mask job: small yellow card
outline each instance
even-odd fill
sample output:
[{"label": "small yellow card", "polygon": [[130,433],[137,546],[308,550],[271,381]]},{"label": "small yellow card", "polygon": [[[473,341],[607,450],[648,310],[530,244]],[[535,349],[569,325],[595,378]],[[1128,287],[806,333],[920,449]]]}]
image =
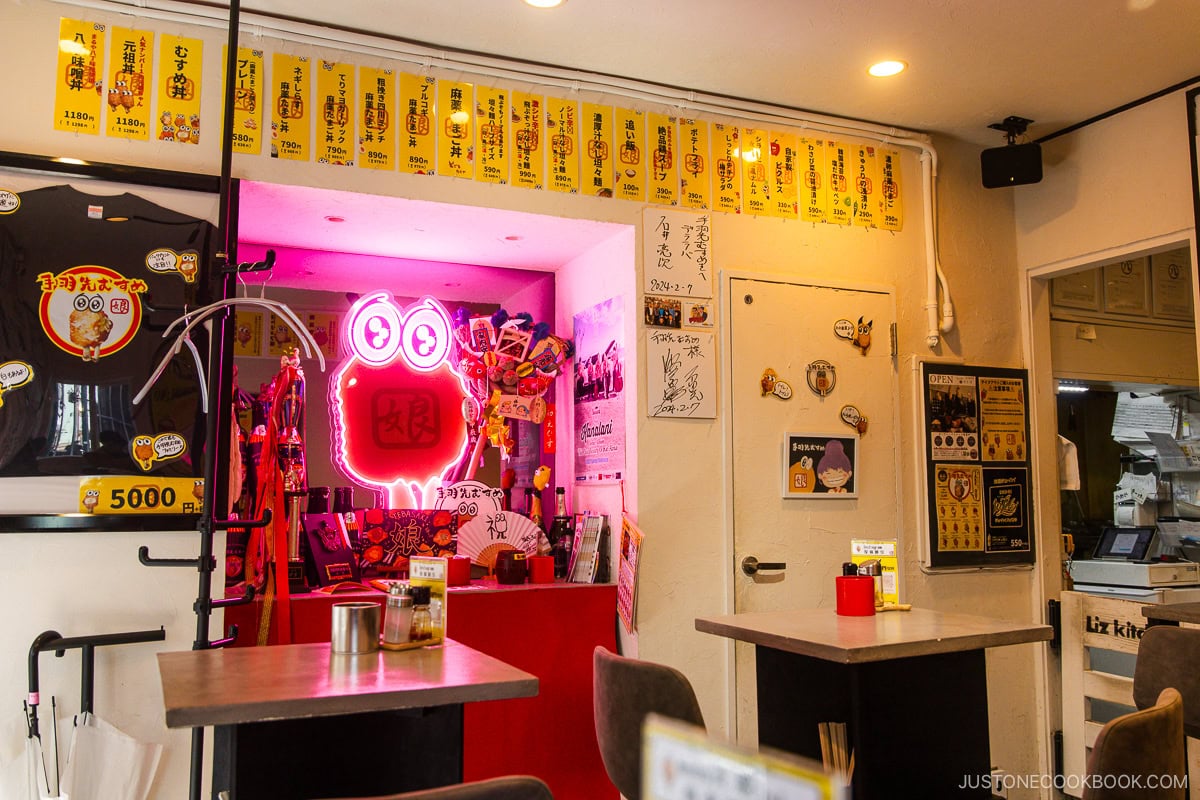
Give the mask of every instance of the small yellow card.
[{"label": "small yellow card", "polygon": [[102,515],[153,514],[199,514],[203,506],[204,480],[199,478],[184,478],[125,476],[81,477],[79,493],[79,513]]}]

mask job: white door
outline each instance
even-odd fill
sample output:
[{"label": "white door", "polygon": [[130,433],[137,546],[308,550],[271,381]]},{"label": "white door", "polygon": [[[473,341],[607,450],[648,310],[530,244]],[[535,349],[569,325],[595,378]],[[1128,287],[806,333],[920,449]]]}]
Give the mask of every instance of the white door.
[{"label": "white door", "polygon": [[[835,577],[849,558],[852,538],[896,539],[899,516],[898,484],[897,375],[890,347],[895,298],[888,292],[733,278],[730,283],[731,382],[735,613],[834,606]],[[738,643],[736,656],[738,735],[743,742],[755,741],[754,647]],[[812,452],[811,462],[785,471],[785,439],[789,433],[802,435],[795,450]],[[820,473],[833,483],[851,453],[856,455],[846,493],[827,493]],[[742,570],[746,558],[787,565],[785,570],[762,570],[752,578]],[[867,421],[861,436],[843,420],[843,407],[854,406]],[[798,497],[784,497],[785,485],[810,483],[818,491]],[[771,368],[777,375],[774,391],[765,395],[764,371]],[[823,397],[810,387],[810,364],[813,385],[828,392]],[[862,330],[869,324],[869,346],[865,348]],[[780,387],[778,380],[790,384],[791,396]]]}]

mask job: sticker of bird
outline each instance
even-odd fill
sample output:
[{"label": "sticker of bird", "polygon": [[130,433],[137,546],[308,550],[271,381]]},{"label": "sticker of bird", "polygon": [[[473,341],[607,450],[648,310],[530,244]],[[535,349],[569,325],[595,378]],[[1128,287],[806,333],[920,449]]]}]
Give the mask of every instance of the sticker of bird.
[{"label": "sticker of bird", "polygon": [[152,437],[144,435],[139,435],[134,438],[130,449],[135,460],[143,471],[149,471],[155,457]]},{"label": "sticker of bird", "polygon": [[861,353],[865,356],[871,344],[871,331],[873,324],[873,320],[864,323],[862,315],[857,322],[855,336],[853,340],[853,344],[860,349]]},{"label": "sticker of bird", "polygon": [[198,502],[203,503],[204,495],[204,479],[195,479],[192,491],[192,495]]},{"label": "sticker of bird", "polygon": [[87,510],[88,514],[93,514],[99,502],[99,491],[95,489],[87,489],[81,503]]}]

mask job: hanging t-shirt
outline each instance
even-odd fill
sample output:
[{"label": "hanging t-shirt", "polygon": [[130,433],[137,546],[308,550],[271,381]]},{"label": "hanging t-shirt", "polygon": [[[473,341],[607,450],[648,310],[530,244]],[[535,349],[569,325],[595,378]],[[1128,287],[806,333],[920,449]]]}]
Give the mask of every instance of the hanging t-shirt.
[{"label": "hanging t-shirt", "polygon": [[[93,197],[64,184],[21,192],[16,210],[0,215],[0,475],[146,474],[188,476],[200,474],[204,426],[196,367],[186,350],[176,356],[145,399],[135,407],[132,400],[172,344],[161,335],[172,320],[208,301],[207,276],[215,229],[210,223],[171,211],[132,194]],[[193,339],[204,358],[208,350],[202,329]]]}]

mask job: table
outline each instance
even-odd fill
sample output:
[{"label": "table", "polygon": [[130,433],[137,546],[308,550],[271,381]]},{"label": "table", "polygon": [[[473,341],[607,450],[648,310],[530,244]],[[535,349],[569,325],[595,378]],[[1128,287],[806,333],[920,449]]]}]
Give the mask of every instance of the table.
[{"label": "table", "polygon": [[158,659],[168,728],[214,726],[213,795],[229,789],[231,798],[301,798],[387,794],[461,782],[462,776],[463,703],[534,696],[539,686],[536,677],[451,639],[442,645],[399,652],[384,651],[356,656],[331,654],[329,643],[320,643],[160,653]]},{"label": "table", "polygon": [[[839,617],[832,608],[739,614],[696,618],[696,630],[755,644],[758,705],[758,743],[820,760],[819,722],[846,722],[848,742],[855,754],[854,798],[910,796],[991,797],[984,781],[990,773],[985,648],[1051,640],[1052,627],[919,609],[860,617]],[[959,788],[973,778],[972,790]]]},{"label": "table", "polygon": [[1154,604],[1142,606],[1141,613],[1148,621],[1149,625],[1161,624],[1178,625],[1182,623],[1200,624],[1200,602]]}]

